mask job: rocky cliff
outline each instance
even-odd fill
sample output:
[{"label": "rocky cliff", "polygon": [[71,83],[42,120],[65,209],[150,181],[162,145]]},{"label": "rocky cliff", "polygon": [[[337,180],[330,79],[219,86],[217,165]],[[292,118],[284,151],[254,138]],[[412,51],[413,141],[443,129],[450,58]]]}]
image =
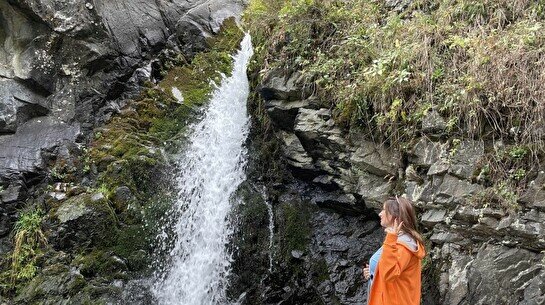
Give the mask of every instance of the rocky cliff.
[{"label": "rocky cliff", "polygon": [[[282,152],[292,174],[316,187],[309,197],[316,208],[333,210],[344,216],[321,216],[334,218],[325,221],[314,234],[318,237],[321,229],[328,243],[336,239],[336,230],[327,229],[340,217],[348,222],[340,226],[348,239],[357,240],[349,228],[357,223],[357,219],[346,215],[367,215],[380,212],[382,201],[394,194],[403,194],[415,202],[419,210],[421,226],[425,233],[429,255],[424,275],[426,284],[425,296],[426,304],[543,304],[544,297],[543,244],[544,217],[543,202],[545,192],[542,187],[544,174],[540,173],[520,202],[523,206],[517,211],[510,211],[488,204],[476,206],[467,202],[470,197],[484,191],[483,185],[472,182],[471,178],[484,153],[484,142],[477,140],[465,140],[454,152],[448,139],[433,139],[433,135],[444,128],[440,117],[431,112],[423,122],[423,134],[407,154],[373,142],[356,133],[349,134],[335,124],[330,109],[319,107],[320,103],[311,95],[305,93],[297,72],[290,74],[285,70],[268,71],[261,85],[262,96],[267,98],[264,103],[267,113],[277,129],[277,135],[282,144]],[[348,254],[359,244],[368,248],[380,238],[375,237],[361,240],[349,246],[331,249],[325,244],[307,250],[321,259],[338,252],[351,266],[359,257]],[[338,272],[338,261],[329,265],[327,279],[336,284],[341,283],[331,275]],[[352,289],[361,284],[359,269],[350,274]],[[335,291],[344,304],[353,304],[346,300],[347,291]],[[373,250],[358,249],[361,260]],[[356,233],[370,225],[358,224]],[[377,229],[362,234],[379,234]],[[313,219],[312,226],[320,221]]]},{"label": "rocky cliff", "polygon": [[[523,143],[517,135],[539,132],[543,121],[542,107],[532,103],[536,126],[503,124],[512,115],[493,104],[495,91],[483,81],[479,83],[478,95],[472,95],[471,87],[463,85],[458,98],[452,98],[453,91],[443,91],[443,84],[454,90],[461,78],[447,78],[463,70],[466,76],[480,79],[482,70],[472,70],[471,62],[490,50],[477,47],[479,39],[486,41],[500,30],[506,38],[520,24],[540,24],[542,17],[535,14],[529,2],[516,7],[509,3],[498,3],[480,11],[462,4],[450,6],[443,2],[388,1],[382,4],[298,1],[288,4],[253,1],[250,6],[254,15],[263,17],[258,21],[248,21],[256,32],[259,62],[253,68],[254,85],[261,95],[252,101],[256,125],[261,126],[271,148],[277,148],[291,174],[313,191],[298,190],[311,208],[331,216],[313,218],[303,258],[296,251],[291,255],[293,260],[306,260],[309,266],[316,266],[321,259],[325,260],[320,273],[314,268],[279,270],[280,283],[262,288],[277,291],[279,298],[289,303],[293,295],[309,296],[309,287],[321,287],[310,295],[307,304],[357,304],[365,292],[357,292],[364,284],[356,266],[374,250],[357,248],[363,243],[368,247],[380,238],[379,228],[363,221],[351,229],[354,224],[366,219],[370,224],[387,196],[402,194],[416,203],[429,254],[424,261],[423,304],[545,304],[544,240],[545,192],[540,136]],[[471,31],[475,28],[487,29],[467,47],[472,51],[461,56],[450,43],[459,33]],[[483,69],[504,65],[509,53],[519,49],[498,44],[495,49],[504,59],[491,55],[478,65]],[[517,91],[532,85],[528,82],[518,83],[517,77],[496,71],[494,75]],[[474,112],[449,111],[446,102],[465,108],[464,97],[483,107]],[[502,24],[493,24],[495,13],[507,8],[511,11]],[[508,94],[502,95],[503,105],[516,105]],[[277,212],[281,219],[283,200],[280,196]],[[323,231],[311,227],[324,219]],[[467,124],[466,115],[475,115],[473,124]],[[329,248],[328,243],[338,242],[340,237],[346,241]],[[479,122],[479,110],[489,121]],[[522,75],[532,75],[534,69],[521,71]],[[527,164],[531,150],[534,164]],[[280,11],[280,15],[268,16],[273,11]],[[522,61],[534,61],[530,58],[518,57]],[[358,249],[358,255],[351,254],[352,249]]]},{"label": "rocky cliff", "polygon": [[[0,221],[1,284],[2,294],[21,304],[52,304],[65,299],[73,303],[111,302],[119,297],[119,280],[127,281],[129,272],[148,268],[151,250],[141,215],[156,212],[155,219],[162,217],[159,206],[149,209],[150,196],[167,196],[159,192],[160,179],[157,175],[166,161],[163,153],[164,145],[189,121],[197,106],[205,102],[212,80],[230,71],[228,54],[238,47],[240,32],[230,17],[239,18],[244,5],[243,1],[50,1],[21,1],[1,0],[0,5]],[[231,36],[216,43],[216,34],[230,31]],[[209,69],[191,64],[194,59],[211,64]],[[185,103],[180,100],[176,93],[185,95]],[[212,56],[201,55],[213,49]]]}]

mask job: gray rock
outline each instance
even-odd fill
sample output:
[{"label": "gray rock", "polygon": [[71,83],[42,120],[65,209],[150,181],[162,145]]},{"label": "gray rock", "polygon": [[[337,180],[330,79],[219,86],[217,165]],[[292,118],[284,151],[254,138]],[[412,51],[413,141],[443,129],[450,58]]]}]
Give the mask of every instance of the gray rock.
[{"label": "gray rock", "polygon": [[[85,278],[76,270],[72,270],[66,266],[61,264],[55,264],[47,267],[42,273],[31,280],[28,284],[23,287],[14,300],[16,304],[48,304],[47,299],[51,301],[59,297],[76,294],[78,290],[82,289],[86,284]],[[48,297],[44,301],[44,295]]]},{"label": "gray rock", "polygon": [[[492,245],[484,245],[479,251],[472,264],[472,266],[468,271],[468,284],[470,288],[465,298],[472,300],[472,304],[518,304],[523,298],[526,284],[531,280],[538,279],[543,277],[544,271],[540,261],[543,255],[537,255],[526,250]],[[543,298],[545,291],[542,290],[539,297]]]},{"label": "gray rock", "polygon": [[528,185],[526,192],[518,200],[525,205],[530,208],[536,208],[540,210],[545,211],[545,171],[540,171],[536,179],[531,181]]},{"label": "gray rock", "polygon": [[386,2],[385,0],[385,5],[390,9],[397,12],[401,12],[405,10],[413,1],[414,0],[387,0]]},{"label": "gray rock", "polygon": [[304,148],[311,157],[327,159],[336,159],[340,153],[346,151],[346,142],[342,135],[342,131],[336,126],[334,121],[331,116],[331,111],[327,109],[314,110],[301,108],[296,118],[294,131]]},{"label": "gray rock", "polygon": [[298,138],[294,134],[285,132],[281,132],[280,137],[284,144],[283,148],[283,152],[285,157],[288,164],[307,175],[312,175],[316,176],[319,170],[315,167],[313,159],[308,155]]},{"label": "gray rock", "polygon": [[358,149],[352,154],[350,159],[352,166],[378,176],[397,175],[397,172],[400,165],[401,156],[392,151],[368,141],[362,141],[358,143]]},{"label": "gray rock", "polygon": [[310,96],[309,90],[302,89],[303,82],[302,73],[296,72],[289,76],[285,75],[285,71],[281,69],[270,70],[264,77],[263,80],[258,89],[264,100],[280,100],[287,101],[304,100]]},{"label": "gray rock", "polygon": [[469,223],[474,223],[478,222],[480,218],[487,217],[491,217],[498,220],[502,218],[506,215],[506,212],[498,209],[488,208],[489,207],[481,208],[476,208],[469,206],[458,206],[455,211],[454,218]]},{"label": "gray rock", "polygon": [[321,186],[321,188],[325,189],[326,190],[333,190],[338,188],[338,185],[335,183],[334,178],[334,177],[327,175],[322,175],[313,179],[312,182]]},{"label": "gray rock", "polygon": [[5,133],[15,133],[18,126],[35,117],[46,115],[49,111],[48,106],[43,95],[35,92],[30,88],[23,85],[21,81],[19,81],[8,79],[0,79],[0,96],[2,99],[0,102],[0,134]]},{"label": "gray rock", "polygon": [[455,153],[451,156],[450,161],[450,166],[448,172],[453,175],[465,179],[471,179],[484,155],[484,142],[481,140],[477,141],[469,140],[465,140],[460,143],[459,147],[455,148]]},{"label": "gray rock", "polygon": [[133,199],[133,195],[132,192],[129,187],[125,186],[119,186],[115,191],[115,195],[114,200],[119,203],[124,204],[128,203],[129,202]]},{"label": "gray rock", "polygon": [[446,128],[446,123],[442,116],[435,110],[430,110],[427,114],[422,120],[422,131],[427,134],[438,137],[443,135]]},{"label": "gray rock", "polygon": [[364,201],[366,206],[373,209],[378,212],[382,209],[384,201],[390,196],[394,186],[393,182],[384,179],[373,175],[361,173],[359,177],[357,188],[357,194],[361,195]]},{"label": "gray rock", "polygon": [[476,184],[472,184],[467,181],[461,180],[453,176],[446,174],[443,179],[441,183],[434,192],[434,202],[442,204],[448,207],[452,207],[458,204],[465,202],[465,198],[466,198],[478,192],[484,190],[482,186]]},{"label": "gray rock", "polygon": [[319,292],[325,304],[334,304],[336,299],[342,304],[361,304],[361,300],[366,298],[367,289],[362,277],[362,268],[370,256],[379,248],[384,236],[383,231],[379,224],[374,221],[366,221],[361,217],[344,216],[340,217],[335,213],[323,211],[318,211],[313,218],[312,223],[314,233],[311,244],[309,257],[325,263],[328,280],[321,283]]},{"label": "gray rock", "polygon": [[440,185],[442,181],[442,178],[433,177],[432,179],[421,182],[417,181],[411,181],[405,180],[405,192],[410,200],[414,202],[420,202],[432,205],[430,208],[433,208],[436,204],[434,203],[435,191]]},{"label": "gray rock", "polygon": [[292,250],[291,252],[291,256],[296,259],[301,259],[303,257],[304,253],[302,251],[298,250]]},{"label": "gray rock", "polygon": [[309,100],[287,102],[280,100],[270,100],[265,102],[265,107],[267,111],[268,115],[274,124],[280,128],[288,131],[292,131],[295,123],[295,119],[300,109],[309,105]]},{"label": "gray rock", "polygon": [[438,232],[436,233],[432,233],[434,234],[430,237],[430,241],[434,243],[442,244],[447,243],[454,243],[463,240],[463,237],[459,234],[455,232]]},{"label": "gray rock", "polygon": [[86,193],[70,198],[63,202],[53,215],[54,225],[51,238],[56,249],[71,249],[75,248],[84,249],[87,247],[92,246],[108,244],[109,240],[115,237],[112,233],[116,226],[115,217],[111,208],[105,200],[102,194],[90,195]]},{"label": "gray rock", "polygon": [[425,173],[429,176],[438,175],[447,173],[448,170],[450,166],[450,164],[448,160],[441,158],[436,162],[431,165],[427,173]]},{"label": "gray rock", "polygon": [[74,142],[79,133],[79,127],[62,123],[48,117],[32,119],[19,128],[14,135],[0,137],[0,177],[4,177],[14,173],[36,172],[44,169],[44,161],[42,157],[43,150],[50,150],[66,141]]},{"label": "gray rock", "polygon": [[421,222],[425,225],[429,227],[432,227],[438,223],[444,222],[447,214],[447,210],[428,210],[422,215]]},{"label": "gray rock", "polygon": [[67,194],[62,192],[48,192],[46,198],[49,199],[56,201],[61,201],[67,198]]},{"label": "gray rock", "polygon": [[457,305],[464,304],[463,301],[466,298],[470,288],[469,285],[468,270],[472,267],[473,263],[472,259],[466,256],[462,255],[455,256],[454,254],[451,254],[453,258],[447,272],[441,274],[441,285],[440,289],[441,293],[445,298],[445,302],[442,304]]},{"label": "gray rock", "polygon": [[125,55],[139,55],[142,51],[143,47],[153,48],[166,41],[168,35],[168,31],[161,14],[160,8],[154,3],[138,0],[122,0],[117,2],[105,1],[97,1],[95,10],[104,25],[110,32],[115,41],[115,45],[120,52]]},{"label": "gray rock", "polygon": [[13,182],[6,188],[1,191],[0,192],[0,202],[3,204],[7,204],[14,203],[23,199],[24,197],[24,192],[22,184],[20,183]]},{"label": "gray rock", "polygon": [[437,162],[445,155],[446,151],[446,145],[441,143],[433,142],[423,137],[417,143],[412,150],[412,153],[409,159],[410,162],[415,165],[420,166],[428,167]]},{"label": "gray rock", "polygon": [[[5,28],[0,30],[1,42],[3,46],[0,50],[0,134],[15,132],[20,125],[33,117],[47,115],[65,122],[79,121],[87,126],[103,122],[109,114],[97,115],[96,110],[105,104],[104,99],[114,99],[122,93],[125,82],[137,68],[148,65],[149,59],[163,48],[171,36],[178,36],[177,29],[186,35],[188,52],[184,55],[191,57],[194,44],[189,43],[200,39],[203,43],[205,38],[216,32],[224,19],[233,16],[239,17],[244,4],[236,0],[230,1],[160,1],[152,2],[140,0],[102,1],[84,3],[73,0],[61,1],[41,0],[0,1],[0,17]],[[176,27],[181,18],[197,31],[186,31],[187,27]],[[0,135],[0,142],[5,141]],[[179,47],[174,44],[173,49]]]}]

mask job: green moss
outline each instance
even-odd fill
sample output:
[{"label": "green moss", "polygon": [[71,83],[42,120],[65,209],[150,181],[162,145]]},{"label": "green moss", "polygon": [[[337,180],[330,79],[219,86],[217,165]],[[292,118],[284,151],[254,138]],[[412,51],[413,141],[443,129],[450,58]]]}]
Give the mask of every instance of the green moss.
[{"label": "green moss", "polygon": [[303,203],[298,204],[284,204],[282,207],[282,214],[285,222],[284,224],[282,236],[282,247],[285,258],[291,258],[291,251],[296,250],[306,252],[309,244],[311,231],[310,226],[310,209]]},{"label": "green moss", "polygon": [[[164,162],[160,147],[172,148],[178,137],[192,119],[196,108],[207,102],[213,89],[210,80],[218,81],[223,73],[228,75],[232,67],[231,53],[236,50],[242,38],[243,33],[236,25],[234,19],[226,19],[218,35],[208,39],[209,50],[199,53],[190,61],[180,59],[170,62],[171,69],[157,86],[148,88],[119,115],[113,118],[107,125],[96,132],[97,136],[93,140],[87,154],[88,163],[96,165],[100,171],[99,183],[110,199],[116,188],[123,185],[128,186],[140,200],[144,200],[147,194],[155,189],[153,182],[156,166]],[[181,104],[172,95],[173,86],[182,93],[184,100]],[[118,212],[124,211],[127,206],[115,206]]]},{"label": "green moss", "polygon": [[326,260],[322,258],[313,262],[312,271],[315,286],[318,286],[322,283],[327,280],[329,280],[329,272]]},{"label": "green moss", "polygon": [[87,278],[91,278],[99,276],[110,278],[119,278],[121,272],[126,270],[126,266],[116,258],[112,256],[112,253],[101,250],[94,250],[90,253],[86,254],[81,254],[75,257],[71,264],[79,269],[82,275]]},{"label": "green moss", "polygon": [[117,236],[116,242],[114,247],[110,248],[114,253],[125,259],[129,259],[132,254],[140,250],[145,250],[147,253],[151,251],[150,247],[151,241],[149,240],[150,236],[149,232],[143,227],[139,224],[127,226],[120,231]]}]

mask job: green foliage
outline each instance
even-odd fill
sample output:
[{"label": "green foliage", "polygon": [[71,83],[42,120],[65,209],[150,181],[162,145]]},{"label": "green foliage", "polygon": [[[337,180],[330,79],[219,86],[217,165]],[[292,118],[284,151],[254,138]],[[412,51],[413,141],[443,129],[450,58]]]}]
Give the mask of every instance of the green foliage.
[{"label": "green foliage", "polygon": [[527,148],[525,147],[517,146],[515,146],[511,148],[508,153],[510,157],[516,160],[520,160],[526,156],[527,156],[528,152],[529,152]]},{"label": "green foliage", "polygon": [[41,254],[41,249],[47,244],[47,240],[41,228],[42,221],[44,216],[41,210],[37,209],[21,213],[14,227],[14,248],[11,257],[11,275],[12,285],[19,281],[24,281],[32,279],[36,275],[37,269],[36,262]]},{"label": "green foliage", "polygon": [[[420,134],[422,121],[430,110],[435,110],[445,119],[447,136],[460,139],[481,138],[491,142],[500,140],[513,148],[506,156],[490,156],[489,181],[516,180],[515,188],[519,189],[528,179],[521,174],[523,169],[527,176],[534,176],[536,163],[545,153],[545,106],[542,102],[545,89],[541,70],[545,70],[545,63],[541,58],[545,49],[544,12],[543,1],[512,1],[502,0],[454,1],[450,0],[414,1],[402,11],[395,11],[383,1],[355,1],[252,0],[245,14],[245,25],[253,35],[256,53],[251,69],[255,82],[260,82],[262,71],[277,68],[302,72],[307,80],[307,84],[322,103],[334,110],[335,120],[343,127],[356,129],[375,141],[400,148],[409,147],[412,139]],[[269,128],[267,119],[258,117],[265,113],[258,98],[253,98],[258,122],[264,131]]]},{"label": "green foliage", "polygon": [[[405,120],[424,102],[435,106],[446,117],[452,132],[466,133],[470,136],[475,135],[486,125],[491,126],[498,136],[505,137],[509,126],[516,121],[523,127],[520,142],[536,138],[530,132],[545,113],[545,109],[536,104],[538,91],[527,89],[540,87],[537,78],[528,78],[523,75],[534,75],[540,71],[534,64],[543,45],[543,36],[538,12],[542,6],[508,1],[447,1],[415,2],[405,12],[393,13],[382,2],[357,0],[348,2],[327,0],[323,1],[275,1],[267,5],[260,1],[252,1],[248,15],[255,17],[269,14],[268,41],[257,41],[256,49],[265,50],[265,54],[261,54],[266,68],[274,58],[276,63],[298,69],[312,77],[319,95],[330,100],[337,110],[337,119],[348,126],[363,125],[385,140],[404,139],[404,134],[418,127],[419,120]],[[250,19],[249,29],[260,31],[257,27],[263,24],[263,20]],[[393,116],[391,105],[396,101],[404,101],[397,114]],[[521,70],[513,75],[507,65],[517,61]]]},{"label": "green foliage", "polygon": [[527,173],[526,174],[526,170],[522,168],[517,168],[519,169],[514,170],[510,176],[513,180],[519,181],[525,177]]},{"label": "green foliage", "polygon": [[516,212],[520,209],[520,205],[518,203],[519,195],[519,191],[508,181],[499,181],[491,187],[487,188],[483,191],[476,194],[470,199],[470,204],[478,208],[484,208],[489,207],[493,208],[502,209],[511,212]]}]

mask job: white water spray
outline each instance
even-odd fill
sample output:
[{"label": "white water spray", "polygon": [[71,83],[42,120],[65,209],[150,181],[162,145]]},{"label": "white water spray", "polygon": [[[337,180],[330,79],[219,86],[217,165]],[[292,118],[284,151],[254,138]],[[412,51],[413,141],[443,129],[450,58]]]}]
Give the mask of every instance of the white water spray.
[{"label": "white water spray", "polygon": [[250,37],[246,35],[242,42],[241,50],[234,58],[234,69],[231,77],[225,78],[214,92],[203,120],[193,126],[188,149],[180,157],[178,164],[180,171],[177,180],[179,191],[175,209],[172,215],[177,218],[174,226],[175,242],[169,257],[170,261],[163,272],[158,273],[151,291],[159,304],[172,305],[178,304],[189,305],[229,304],[225,292],[232,259],[226,248],[233,230],[228,218],[232,207],[231,197],[245,177],[244,170],[247,152],[244,145],[249,129],[249,120],[246,109],[246,105],[249,89],[246,68],[252,53]]}]

